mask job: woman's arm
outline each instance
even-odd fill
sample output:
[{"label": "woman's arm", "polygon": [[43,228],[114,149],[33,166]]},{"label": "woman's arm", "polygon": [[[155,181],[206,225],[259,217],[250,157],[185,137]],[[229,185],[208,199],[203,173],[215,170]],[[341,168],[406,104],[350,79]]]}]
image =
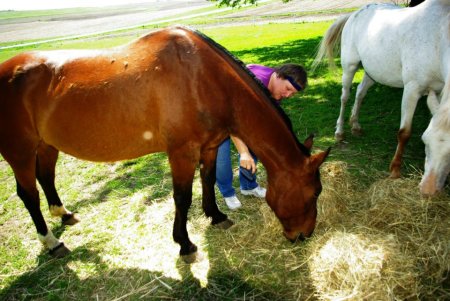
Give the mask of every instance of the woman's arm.
[{"label": "woman's arm", "polygon": [[240,166],[249,170],[253,173],[257,172],[256,171],[256,165],[254,160],[247,146],[240,138],[233,136],[231,136],[231,138],[236,147],[236,148],[240,155]]}]

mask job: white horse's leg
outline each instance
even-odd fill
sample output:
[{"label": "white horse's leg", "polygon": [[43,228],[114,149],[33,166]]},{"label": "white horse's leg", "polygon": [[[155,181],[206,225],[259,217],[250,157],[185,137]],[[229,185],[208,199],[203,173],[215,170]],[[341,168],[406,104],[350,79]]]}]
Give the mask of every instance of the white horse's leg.
[{"label": "white horse's leg", "polygon": [[401,119],[400,128],[397,135],[398,145],[394,156],[391,162],[390,166],[391,178],[398,178],[402,175],[400,171],[401,167],[402,159],[405,147],[411,135],[412,121],[415,110],[419,99],[422,94],[418,85],[414,82],[411,82],[405,85],[402,98],[401,111]]},{"label": "white horse's leg", "polygon": [[349,97],[350,93],[351,86],[353,79],[359,65],[350,64],[352,65],[343,65],[342,86],[341,102],[340,113],[336,125],[335,137],[336,141],[341,142],[344,138],[344,121],[345,107]]},{"label": "white horse's leg", "polygon": [[355,102],[353,107],[351,116],[350,120],[350,124],[352,128],[352,134],[355,135],[359,135],[362,133],[360,124],[359,123],[359,114],[362,102],[367,93],[368,89],[372,86],[373,86],[374,82],[367,74],[365,71],[364,76],[362,82],[358,85],[356,95]]}]

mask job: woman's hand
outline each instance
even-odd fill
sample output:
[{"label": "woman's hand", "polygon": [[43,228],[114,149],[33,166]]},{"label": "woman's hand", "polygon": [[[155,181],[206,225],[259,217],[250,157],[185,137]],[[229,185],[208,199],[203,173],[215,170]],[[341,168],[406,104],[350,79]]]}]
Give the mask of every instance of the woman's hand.
[{"label": "woman's hand", "polygon": [[253,175],[256,171],[256,166],[255,162],[253,158],[249,152],[245,152],[240,154],[240,166],[251,171]]}]

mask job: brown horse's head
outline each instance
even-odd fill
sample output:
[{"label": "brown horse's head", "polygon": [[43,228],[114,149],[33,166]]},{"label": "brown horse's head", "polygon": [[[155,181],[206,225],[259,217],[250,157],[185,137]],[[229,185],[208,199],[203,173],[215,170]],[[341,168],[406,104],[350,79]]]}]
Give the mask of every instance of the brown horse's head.
[{"label": "brown horse's head", "polygon": [[[266,199],[269,205],[275,213],[283,227],[283,233],[286,238],[293,242],[298,239],[302,240],[307,237],[311,236],[315,228],[317,212],[317,200],[322,190],[319,168],[330,152],[330,147],[328,150],[305,158],[305,162],[298,166],[291,166],[285,169],[274,179],[275,183],[269,183]],[[312,145],[312,135],[304,143],[309,150]]]}]

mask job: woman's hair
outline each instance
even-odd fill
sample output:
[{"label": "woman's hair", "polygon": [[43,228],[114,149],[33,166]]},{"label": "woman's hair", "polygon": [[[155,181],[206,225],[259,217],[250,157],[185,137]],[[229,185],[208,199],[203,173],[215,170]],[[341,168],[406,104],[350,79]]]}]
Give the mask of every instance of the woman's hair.
[{"label": "woman's hair", "polygon": [[301,91],[305,89],[307,85],[307,74],[304,68],[301,65],[289,63],[274,68],[274,69],[278,76],[282,78],[282,79],[286,79],[290,81],[293,80],[297,85],[301,87]]}]

